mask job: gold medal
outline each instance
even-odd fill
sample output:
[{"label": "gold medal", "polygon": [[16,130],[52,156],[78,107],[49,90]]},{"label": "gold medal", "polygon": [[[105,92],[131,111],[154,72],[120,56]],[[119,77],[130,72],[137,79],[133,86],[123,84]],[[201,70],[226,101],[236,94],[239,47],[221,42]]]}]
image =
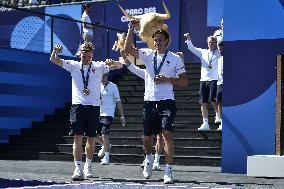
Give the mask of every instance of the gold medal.
[{"label": "gold medal", "polygon": [[210,69],[212,69],[212,64],[209,64],[208,67]]},{"label": "gold medal", "polygon": [[160,75],[156,75],[154,79],[155,83],[158,84],[159,84],[159,80],[158,82],[159,77],[162,77]]},{"label": "gold medal", "polygon": [[88,96],[90,94],[90,90],[88,88],[84,88],[83,90],[83,94],[86,96]]}]

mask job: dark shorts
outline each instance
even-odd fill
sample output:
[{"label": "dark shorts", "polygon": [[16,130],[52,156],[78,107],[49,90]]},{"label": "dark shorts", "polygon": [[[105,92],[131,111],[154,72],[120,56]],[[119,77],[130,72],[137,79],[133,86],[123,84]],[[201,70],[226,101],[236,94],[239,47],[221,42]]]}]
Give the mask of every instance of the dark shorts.
[{"label": "dark shorts", "polygon": [[173,100],[164,100],[160,101],[146,101],[144,102],[143,113],[143,129],[144,127],[143,135],[148,136],[160,134],[162,130],[166,130],[173,131],[174,121],[176,114],[177,109],[176,111],[175,101]]},{"label": "dark shorts", "polygon": [[222,85],[217,85],[217,92],[216,99],[218,103],[221,103],[222,101]]},{"label": "dark shorts", "polygon": [[97,130],[97,135],[103,135],[101,134],[108,135],[109,135],[110,131],[110,126],[113,120],[113,117],[109,116],[100,116],[99,120],[99,124]]},{"label": "dark shorts", "polygon": [[199,103],[205,103],[212,102],[216,102],[217,83],[217,80],[212,80],[214,81],[200,81],[200,85],[199,94],[200,96]]},{"label": "dark shorts", "polygon": [[91,137],[95,137],[96,136],[96,132],[99,121],[100,109],[100,107],[98,106],[87,105],[73,104],[71,107],[70,114],[71,130],[72,134],[77,135],[83,135]]}]

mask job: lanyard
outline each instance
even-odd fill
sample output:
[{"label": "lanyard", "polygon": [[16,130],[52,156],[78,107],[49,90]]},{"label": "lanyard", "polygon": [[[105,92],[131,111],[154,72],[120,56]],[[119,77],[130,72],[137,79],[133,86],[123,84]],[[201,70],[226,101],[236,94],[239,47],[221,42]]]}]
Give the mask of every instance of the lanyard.
[{"label": "lanyard", "polygon": [[82,63],[82,67],[80,71],[81,71],[83,81],[84,87],[84,89],[87,89],[88,85],[90,70],[90,69],[92,65],[92,62],[89,66],[87,73],[87,75],[85,78],[84,73],[83,65]]},{"label": "lanyard", "polygon": [[106,88],[109,83],[109,81],[107,81],[106,85],[105,85],[103,90],[102,93],[104,92]]},{"label": "lanyard", "polygon": [[216,50],[215,48],[214,50],[211,57],[209,59],[210,49],[208,52],[208,60],[210,66],[212,64],[212,60],[215,52]]},{"label": "lanyard", "polygon": [[153,61],[154,63],[154,70],[155,76],[159,75],[161,68],[163,65],[167,55],[168,51],[167,49],[166,51],[159,66],[159,68],[157,68],[157,50],[155,53]]}]

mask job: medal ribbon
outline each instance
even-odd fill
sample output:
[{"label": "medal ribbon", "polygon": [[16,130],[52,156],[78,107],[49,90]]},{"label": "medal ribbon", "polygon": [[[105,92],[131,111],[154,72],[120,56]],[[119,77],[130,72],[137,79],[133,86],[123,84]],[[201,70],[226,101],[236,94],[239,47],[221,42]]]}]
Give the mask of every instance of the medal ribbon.
[{"label": "medal ribbon", "polygon": [[155,76],[159,75],[161,68],[163,65],[167,55],[168,51],[167,49],[166,51],[159,66],[159,68],[157,68],[157,50],[155,53],[153,61],[154,63],[154,70]]},{"label": "medal ribbon", "polygon": [[88,85],[90,71],[92,64],[92,62],[89,66],[86,77],[84,75],[83,63],[82,66],[82,67],[80,71],[81,71],[83,81],[84,87],[84,89],[87,89]]},{"label": "medal ribbon", "polygon": [[214,50],[211,57],[209,58],[210,51],[208,51],[208,59],[209,65],[211,65],[214,54],[216,50],[215,48]]}]

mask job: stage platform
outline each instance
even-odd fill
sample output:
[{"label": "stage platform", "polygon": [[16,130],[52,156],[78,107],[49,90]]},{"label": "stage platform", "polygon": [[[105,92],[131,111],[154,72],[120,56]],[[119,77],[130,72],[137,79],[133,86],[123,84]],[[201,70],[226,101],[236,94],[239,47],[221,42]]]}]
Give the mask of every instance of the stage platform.
[{"label": "stage platform", "polygon": [[284,178],[258,178],[247,176],[244,174],[231,174],[221,173],[221,167],[207,167],[185,166],[174,166],[174,174],[175,184],[165,185],[162,183],[163,171],[154,171],[152,177],[147,180],[142,177],[142,170],[138,164],[111,164],[107,166],[103,166],[98,163],[94,163],[93,168],[94,174],[94,178],[85,180],[82,182],[75,182],[71,180],[71,176],[74,167],[73,162],[47,161],[16,161],[0,160],[0,188],[14,187],[35,188],[68,188],[72,189],[85,188],[87,189],[92,188],[119,188],[123,189],[166,188],[201,188],[205,189],[220,188],[236,188],[240,189],[247,188],[257,189],[284,188]]}]

